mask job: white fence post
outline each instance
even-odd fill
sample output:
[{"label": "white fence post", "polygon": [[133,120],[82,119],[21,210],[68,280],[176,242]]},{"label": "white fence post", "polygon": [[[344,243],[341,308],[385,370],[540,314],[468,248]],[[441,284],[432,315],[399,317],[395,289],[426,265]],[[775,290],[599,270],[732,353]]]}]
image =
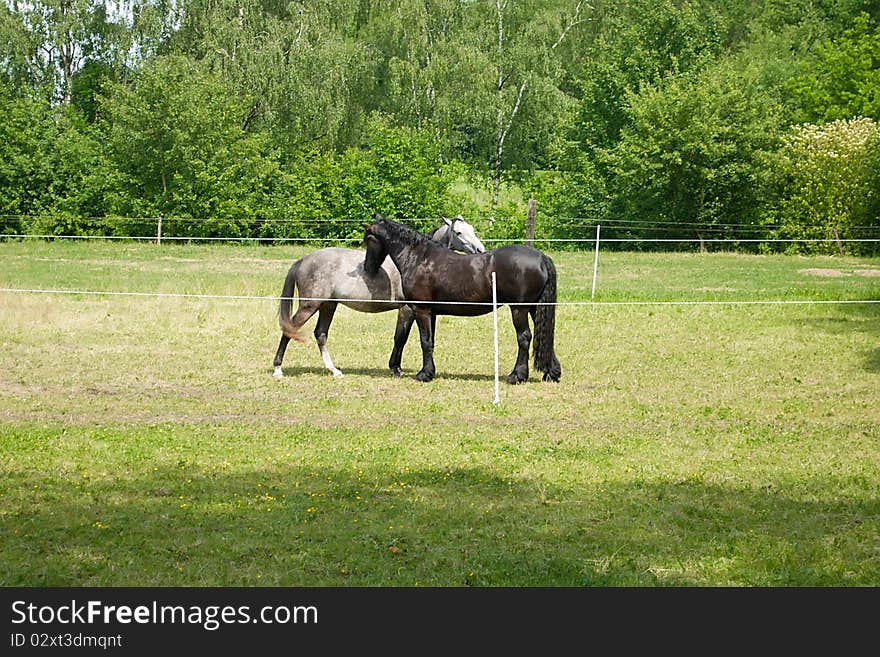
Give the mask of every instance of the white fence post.
[{"label": "white fence post", "polygon": [[498,329],[497,306],[496,274],[493,270],[491,277],[492,277],[493,318],[494,330],[494,397],[493,404],[497,406],[500,402],[499,392],[498,355]]},{"label": "white fence post", "polygon": [[592,286],[591,301],[594,299],[596,286],[597,274],[598,262],[599,250],[599,246],[600,226],[598,223],[596,229],[594,265]]}]

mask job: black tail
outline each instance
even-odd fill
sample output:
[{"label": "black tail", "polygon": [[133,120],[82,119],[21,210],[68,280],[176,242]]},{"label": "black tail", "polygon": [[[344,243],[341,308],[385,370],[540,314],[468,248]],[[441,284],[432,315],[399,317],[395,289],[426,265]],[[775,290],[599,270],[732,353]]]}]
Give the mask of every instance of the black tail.
[{"label": "black tail", "polygon": [[296,333],[296,329],[291,321],[293,306],[293,297],[296,286],[297,273],[301,260],[297,260],[291,267],[286,277],[282,291],[278,312],[279,322],[282,332],[289,338],[295,337]]},{"label": "black tail", "polygon": [[544,373],[543,380],[548,381],[558,382],[561,376],[561,366],[554,352],[555,316],[557,292],[556,285],[557,278],[555,266],[549,256],[543,255],[542,261],[548,273],[547,280],[538,301],[534,318],[535,335],[534,340],[534,368]]}]

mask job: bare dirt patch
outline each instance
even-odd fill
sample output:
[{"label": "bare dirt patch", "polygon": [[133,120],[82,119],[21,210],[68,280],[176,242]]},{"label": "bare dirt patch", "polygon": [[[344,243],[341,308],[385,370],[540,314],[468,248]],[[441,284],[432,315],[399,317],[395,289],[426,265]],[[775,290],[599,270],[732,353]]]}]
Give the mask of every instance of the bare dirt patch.
[{"label": "bare dirt patch", "polygon": [[842,270],[836,269],[814,268],[799,269],[797,273],[814,276],[831,277],[844,277],[850,275]]},{"label": "bare dirt patch", "polygon": [[863,268],[847,270],[828,268],[808,268],[798,270],[798,273],[813,276],[839,278],[853,275],[867,277],[876,277],[880,276],[880,268]]}]

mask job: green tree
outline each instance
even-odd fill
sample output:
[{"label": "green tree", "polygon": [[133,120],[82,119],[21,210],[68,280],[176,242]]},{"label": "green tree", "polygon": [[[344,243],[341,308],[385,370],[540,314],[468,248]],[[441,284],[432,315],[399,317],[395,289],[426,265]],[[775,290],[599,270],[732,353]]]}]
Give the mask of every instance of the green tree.
[{"label": "green tree", "polygon": [[16,99],[5,86],[0,85],[0,143],[0,215],[16,215],[13,226],[13,217],[7,217],[7,232],[21,230],[21,224],[17,215],[28,215],[44,212],[47,193],[53,176],[45,156],[51,150],[45,145],[55,133],[52,109],[45,99]]},{"label": "green tree", "polygon": [[823,44],[818,50],[816,61],[810,62],[806,71],[792,82],[791,91],[800,106],[802,121],[822,122],[861,117],[869,117],[880,120],[880,29],[868,14],[861,14],[856,20],[854,26],[838,39]]},{"label": "green tree", "polygon": [[102,103],[101,113],[108,140],[109,155],[116,173],[109,205],[113,213],[136,217],[186,217],[207,220],[198,231],[211,234],[224,230],[237,234],[251,220],[264,218],[273,206],[273,191],[283,178],[264,134],[247,134],[242,127],[247,104],[238,101],[223,80],[182,56],[157,57],[139,73],[132,86],[116,84]]},{"label": "green tree", "polygon": [[441,163],[439,146],[430,135],[408,128],[391,126],[381,117],[373,117],[368,124],[368,138],[361,147],[352,147],[339,154],[306,152],[290,168],[286,210],[289,223],[272,227],[272,236],[314,236],[340,238],[361,238],[363,223],[371,220],[376,213],[404,221],[421,229],[433,227],[440,216],[452,216],[455,210],[449,190],[452,179],[450,163]]},{"label": "green tree", "polygon": [[636,98],[643,87],[662,84],[665,79],[699,70],[714,60],[722,50],[723,17],[704,2],[679,3],[671,1],[628,0],[622,3],[596,3],[592,19],[585,30],[588,37],[583,56],[577,59],[580,67],[569,83],[576,100],[556,129],[552,140],[551,161],[556,173],[542,175],[530,183],[530,193],[539,200],[542,212],[554,217],[553,229],[559,237],[583,237],[585,225],[609,217],[620,219],[621,205],[615,201],[615,191],[621,189],[612,161],[603,154],[615,149],[621,138],[621,132],[633,120],[628,105],[630,98]]},{"label": "green tree", "polygon": [[[7,79],[23,91],[44,93],[53,101],[69,105],[72,100],[75,77],[87,62],[98,62],[112,70],[117,77],[123,76],[127,68],[133,65],[138,57],[150,55],[151,31],[166,31],[172,22],[163,0],[138,0],[120,5],[99,0],[35,0],[24,2],[12,0],[0,9],[0,35],[6,47],[0,52],[0,68]],[[157,15],[165,16],[164,22],[154,20]]]},{"label": "green tree", "polygon": [[597,37],[587,54],[580,84],[581,104],[577,128],[588,144],[606,147],[616,142],[629,117],[626,110],[627,96],[639,91],[640,87],[659,83],[665,77],[698,70],[716,58],[722,50],[723,20],[711,7],[699,2],[681,4],[671,1],[630,0],[622,4],[619,11],[608,11],[602,15]]},{"label": "green tree", "polygon": [[223,76],[239,98],[248,103],[244,126],[249,130],[268,131],[281,150],[283,160],[294,158],[299,150],[330,149],[340,151],[358,142],[365,117],[369,113],[376,68],[375,56],[363,42],[351,37],[352,7],[341,1],[317,3],[295,2],[266,2],[262,0],[191,0],[181,25],[168,42],[167,51],[184,54]]},{"label": "green tree", "polygon": [[344,216],[370,219],[376,211],[388,217],[408,220],[418,223],[435,223],[438,217],[451,214],[448,191],[452,179],[450,169],[441,162],[439,145],[431,136],[412,129],[388,126],[386,122],[377,118],[369,122],[369,138],[362,149],[350,149],[341,157],[345,204]]},{"label": "green tree", "polygon": [[94,224],[90,218],[103,214],[102,196],[105,177],[99,143],[91,134],[79,115],[69,109],[52,105],[44,98],[21,99],[13,97],[6,88],[0,85],[0,176],[0,215],[4,216],[4,232],[77,233],[88,231]]},{"label": "green tree", "polygon": [[548,152],[571,98],[561,89],[567,73],[562,58],[577,51],[571,44],[578,44],[579,31],[587,24],[590,10],[588,3],[545,0],[525,5],[504,0],[406,0],[374,13],[362,32],[382,55],[379,107],[400,124],[432,132],[443,146],[446,159],[461,159],[490,177],[492,194],[491,213],[497,208],[501,180],[518,171],[529,171],[548,162]]},{"label": "green tree", "polygon": [[698,236],[701,230],[720,224],[759,224],[765,191],[770,184],[767,162],[780,142],[782,110],[760,83],[760,73],[738,59],[722,61],[698,74],[672,77],[629,96],[627,105],[628,125],[623,129],[619,145],[603,153],[616,175],[614,195],[619,216],[649,223],[664,222],[688,224],[666,232],[667,236]]}]

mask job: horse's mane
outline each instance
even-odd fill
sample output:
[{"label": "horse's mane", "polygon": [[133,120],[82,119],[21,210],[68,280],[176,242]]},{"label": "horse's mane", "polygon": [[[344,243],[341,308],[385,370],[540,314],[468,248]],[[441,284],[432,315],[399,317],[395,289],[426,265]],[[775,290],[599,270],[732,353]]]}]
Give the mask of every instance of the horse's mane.
[{"label": "horse's mane", "polygon": [[441,246],[438,242],[408,226],[393,221],[385,218],[383,218],[379,221],[391,229],[397,239],[403,243],[412,246],[419,244],[428,244],[437,246]]}]

